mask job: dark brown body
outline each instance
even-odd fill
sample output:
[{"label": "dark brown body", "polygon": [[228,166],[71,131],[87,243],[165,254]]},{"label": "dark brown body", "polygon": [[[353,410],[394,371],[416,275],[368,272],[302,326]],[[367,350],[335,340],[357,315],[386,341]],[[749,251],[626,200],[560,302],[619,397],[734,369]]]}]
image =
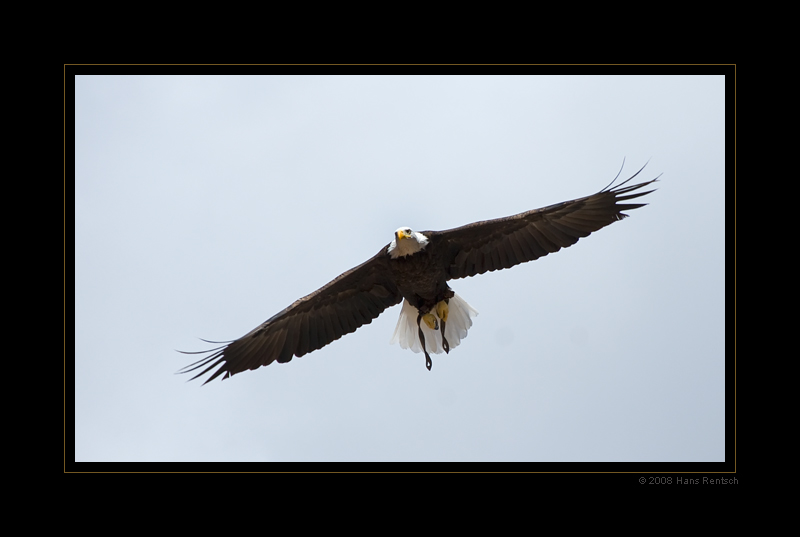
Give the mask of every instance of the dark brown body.
[{"label": "dark brown body", "polygon": [[[446,298],[451,298],[454,294],[447,284],[449,278],[448,272],[444,266],[440,255],[434,255],[438,251],[434,248],[426,248],[415,254],[395,259],[389,259],[389,266],[392,277],[398,288],[400,295],[424,314],[429,312],[437,304]],[[432,232],[421,232],[426,236]]]}]

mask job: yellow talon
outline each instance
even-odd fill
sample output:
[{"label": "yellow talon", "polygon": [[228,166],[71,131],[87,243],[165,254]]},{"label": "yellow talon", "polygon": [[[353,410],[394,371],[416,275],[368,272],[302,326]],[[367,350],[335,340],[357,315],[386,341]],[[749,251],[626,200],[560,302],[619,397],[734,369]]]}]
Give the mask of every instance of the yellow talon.
[{"label": "yellow talon", "polygon": [[445,300],[439,302],[436,306],[436,311],[438,316],[442,321],[447,322],[449,313],[449,306]]},{"label": "yellow talon", "polygon": [[426,325],[432,330],[438,330],[438,323],[435,316],[431,313],[426,313],[428,314],[424,314],[422,318]]}]

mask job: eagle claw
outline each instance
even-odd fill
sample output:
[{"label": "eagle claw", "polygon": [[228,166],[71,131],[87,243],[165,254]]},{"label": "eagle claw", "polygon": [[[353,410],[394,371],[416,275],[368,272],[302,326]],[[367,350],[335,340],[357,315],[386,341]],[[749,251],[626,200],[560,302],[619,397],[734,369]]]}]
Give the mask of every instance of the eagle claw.
[{"label": "eagle claw", "polygon": [[425,313],[422,318],[426,325],[432,330],[437,330],[439,327],[436,317],[431,313]]}]

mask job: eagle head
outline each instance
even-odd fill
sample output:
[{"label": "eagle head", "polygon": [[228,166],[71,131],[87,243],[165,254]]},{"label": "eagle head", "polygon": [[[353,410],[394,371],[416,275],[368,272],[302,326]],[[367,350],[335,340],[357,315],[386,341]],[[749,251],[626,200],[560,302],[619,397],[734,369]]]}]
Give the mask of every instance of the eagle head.
[{"label": "eagle head", "polygon": [[421,233],[413,231],[410,227],[400,227],[395,232],[394,237],[387,250],[392,259],[400,257],[414,254],[426,247],[430,239]]}]

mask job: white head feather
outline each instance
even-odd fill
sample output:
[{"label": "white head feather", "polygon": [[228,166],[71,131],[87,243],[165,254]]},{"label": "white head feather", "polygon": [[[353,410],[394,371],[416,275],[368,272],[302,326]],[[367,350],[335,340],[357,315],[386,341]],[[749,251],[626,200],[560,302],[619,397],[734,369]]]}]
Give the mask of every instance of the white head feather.
[{"label": "white head feather", "polygon": [[387,251],[393,259],[403,256],[411,255],[418,252],[426,247],[430,240],[421,233],[417,232],[407,227],[401,227],[396,230],[395,237],[390,244]]}]

